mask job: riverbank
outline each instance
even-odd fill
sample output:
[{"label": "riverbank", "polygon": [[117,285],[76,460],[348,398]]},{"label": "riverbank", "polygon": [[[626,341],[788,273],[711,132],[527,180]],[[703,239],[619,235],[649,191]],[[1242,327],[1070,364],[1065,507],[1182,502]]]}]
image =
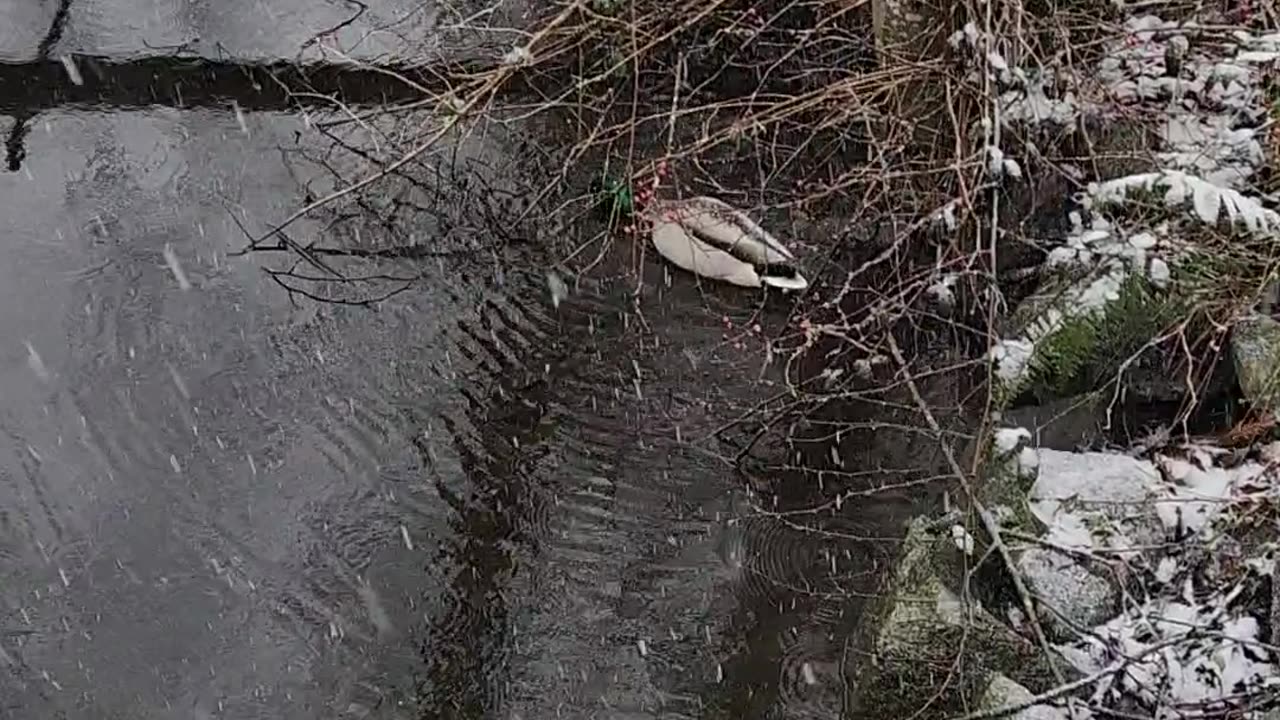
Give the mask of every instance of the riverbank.
[{"label": "riverbank", "polygon": [[[1098,50],[1066,72],[1052,72],[979,23],[966,23],[949,40],[972,63],[973,79],[999,89],[985,118],[984,158],[995,184],[1028,184],[1036,203],[1061,209],[1061,232],[1025,238],[1040,256],[1019,274],[1032,280],[993,327],[991,437],[979,440],[977,473],[953,464],[960,506],[951,516],[916,520],[883,601],[865,619],[861,637],[870,653],[850,671],[854,716],[879,717],[891,705],[895,716],[971,718],[1263,717],[1276,703],[1277,655],[1274,574],[1277,533],[1274,382],[1280,325],[1270,316],[1277,271],[1272,248],[1280,230],[1269,166],[1275,161],[1275,65],[1280,53],[1274,18],[1232,17],[1167,8],[1126,11],[1122,4]],[[1066,185],[1078,188],[1065,202],[1035,196]],[[958,279],[944,274],[937,287],[944,297]]]}]

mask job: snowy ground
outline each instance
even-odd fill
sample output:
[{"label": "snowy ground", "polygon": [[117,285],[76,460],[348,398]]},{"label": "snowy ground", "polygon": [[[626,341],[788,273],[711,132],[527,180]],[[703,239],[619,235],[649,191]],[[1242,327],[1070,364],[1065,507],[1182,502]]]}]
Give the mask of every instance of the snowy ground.
[{"label": "snowy ground", "polygon": [[[1015,390],[1024,384],[1037,362],[1036,349],[1070,319],[1096,313],[1118,297],[1121,284],[1134,272],[1147,276],[1155,287],[1168,287],[1172,269],[1194,246],[1194,224],[1235,227],[1242,233],[1265,238],[1280,237],[1280,215],[1266,207],[1255,189],[1256,176],[1265,159],[1263,141],[1271,123],[1264,76],[1280,57],[1280,33],[1252,34],[1209,22],[1174,23],[1146,14],[1129,18],[1122,37],[1113,41],[1096,72],[1070,79],[1008,67],[1002,57],[989,60],[989,66],[1009,88],[1002,97],[1002,122],[1012,125],[1029,124],[1067,125],[1083,115],[1104,120],[1140,121],[1153,129],[1161,144],[1153,150],[1157,170],[1092,183],[1080,197],[1082,212],[1071,213],[1073,229],[1065,244],[1047,257],[1049,268],[1089,271],[1015,335],[1004,339],[991,350],[1001,379]],[[1161,198],[1171,213],[1166,218],[1128,217],[1113,211],[1143,194]],[[1000,157],[1011,158],[1013,149],[1003,149]],[[1080,168],[1064,167],[1063,171],[1084,174]]]},{"label": "snowy ground", "polygon": [[[996,451],[1036,478],[1028,499],[1031,513],[1043,527],[1037,536],[1009,529],[1008,543],[1018,545],[1019,567],[1040,603],[1053,609],[1041,622],[1051,629],[1059,652],[1086,678],[1070,690],[1037,697],[1000,679],[988,693],[989,708],[1018,709],[1020,718],[1170,718],[1257,717],[1280,690],[1280,650],[1273,642],[1271,583],[1280,531],[1280,442],[1244,453],[1207,444],[1160,444],[1131,453],[1073,453],[1026,447],[1031,434],[1013,427],[998,434]],[[1130,18],[1095,73],[1069,81],[1008,67],[1003,57],[988,57],[988,66],[1009,88],[1002,101],[1004,123],[1069,124],[1079,115],[1141,117],[1157,130],[1156,170],[1090,184],[1067,242],[1048,256],[1049,266],[1089,271],[1025,327],[991,348],[998,376],[1017,393],[1036,366],[1038,346],[1072,318],[1102,310],[1131,273],[1144,273],[1158,289],[1168,287],[1176,265],[1194,245],[1197,222],[1254,238],[1280,239],[1280,219],[1256,187],[1256,176],[1265,160],[1262,140],[1271,122],[1263,75],[1280,59],[1280,34],[1251,34],[1214,21],[1173,23],[1141,13]],[[1119,217],[1107,212],[1137,196],[1163,200],[1167,217]],[[958,33],[952,43],[977,42],[977,33]]]},{"label": "snowy ground", "polygon": [[1280,444],[1266,448],[1260,459],[1232,465],[1232,454],[1217,447],[1196,445],[1169,446],[1146,460],[1113,453],[1070,453],[1044,449],[1022,454],[1024,464],[1030,459],[1038,476],[1028,499],[1033,513],[1046,529],[1033,545],[1054,551],[1069,566],[1094,577],[1107,577],[1110,595],[1084,594],[1074,574],[1058,567],[1022,565],[1033,591],[1043,598],[1063,598],[1056,610],[1067,616],[1110,609],[1112,617],[1090,627],[1064,627],[1060,651],[1082,674],[1098,677],[1088,704],[1094,707],[1141,708],[1159,717],[1187,717],[1232,706],[1249,706],[1280,686],[1275,650],[1261,630],[1266,611],[1256,600],[1258,591],[1268,589],[1277,551],[1274,540],[1241,540],[1245,535],[1274,538],[1278,523],[1272,511],[1280,497],[1276,473]]}]

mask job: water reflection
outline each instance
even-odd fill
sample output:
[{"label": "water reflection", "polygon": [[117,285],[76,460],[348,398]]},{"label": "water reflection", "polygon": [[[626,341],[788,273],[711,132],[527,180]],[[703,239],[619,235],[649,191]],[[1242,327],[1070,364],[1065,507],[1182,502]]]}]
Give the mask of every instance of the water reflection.
[{"label": "water reflection", "polygon": [[[28,62],[0,64],[0,112],[29,116],[46,109],[84,107],[115,111],[141,109],[162,105],[180,108],[214,108],[231,112],[274,111],[317,108],[329,112],[338,107],[333,98],[340,95],[345,105],[365,111],[369,105],[404,103],[422,99],[421,87],[440,88],[441,82],[426,72],[403,67],[354,68],[340,64],[319,63],[311,65],[282,62],[258,63],[190,57],[152,57],[125,59],[96,55],[76,55],[63,58],[43,56]],[[388,71],[402,74],[419,88],[389,75]]]},{"label": "water reflection", "polygon": [[[721,315],[751,312],[758,300],[748,292],[706,296],[678,277],[668,290],[655,263],[638,322],[629,282],[591,281],[552,309],[536,245],[494,246],[495,234],[450,215],[414,216],[440,254],[425,261],[395,260],[421,279],[377,310],[297,302],[266,279],[257,256],[229,257],[245,240],[235,220],[264,224],[289,214],[309,186],[329,182],[331,146],[293,115],[152,108],[128,113],[50,112],[34,123],[22,172],[0,176],[9,234],[0,263],[0,499],[0,717],[65,714],[69,717],[704,717],[829,716],[838,705],[840,660],[853,618],[847,591],[872,564],[871,535],[831,512],[821,536],[773,512],[808,499],[759,495],[718,456],[687,446],[757,401],[760,354],[723,342]],[[414,232],[414,223],[377,225],[347,207],[291,228],[302,239],[344,233],[369,243]],[[500,146],[451,150],[453,159],[502,155]],[[405,181],[403,203],[425,203],[431,194]],[[622,247],[601,267],[626,268]],[[491,161],[496,177],[521,175]]]},{"label": "water reflection", "polygon": [[[19,632],[0,643],[21,671],[11,674],[17,707],[150,717],[206,712],[241,717],[316,717],[358,701],[379,664],[416,653],[409,633],[438,586],[422,569],[422,552],[444,528],[445,511],[422,484],[419,455],[402,427],[400,403],[430,411],[450,387],[431,371],[442,314],[422,311],[449,302],[426,282],[412,300],[379,314],[294,309],[251,263],[227,259],[243,241],[227,207],[253,217],[276,217],[297,196],[293,177],[276,150],[295,142],[296,117],[255,115],[255,142],[246,141],[232,116],[159,110],[144,114],[56,114],[34,135],[26,172],[2,178],[11,242],[4,245],[0,322],[12,358],[3,371],[5,446],[0,459],[5,626]],[[192,285],[184,292],[166,259],[167,247]],[[47,383],[32,371],[30,344],[47,370]]]}]

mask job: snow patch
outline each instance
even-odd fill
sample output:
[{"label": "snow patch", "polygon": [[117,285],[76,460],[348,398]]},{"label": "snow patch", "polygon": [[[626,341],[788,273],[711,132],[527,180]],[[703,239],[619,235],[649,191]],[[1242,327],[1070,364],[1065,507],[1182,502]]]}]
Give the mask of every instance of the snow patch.
[{"label": "snow patch", "polygon": [[1168,207],[1177,208],[1189,204],[1198,218],[1207,224],[1217,224],[1223,215],[1231,224],[1241,225],[1250,232],[1272,234],[1280,231],[1280,214],[1262,206],[1260,202],[1235,190],[1221,186],[1178,170],[1166,170],[1158,172],[1142,173],[1090,185],[1088,193],[1093,200],[1102,203],[1123,203],[1134,191],[1163,192],[1163,200]]},{"label": "snow patch", "polygon": [[[1222,560],[1236,552],[1214,544],[1233,519],[1232,507],[1254,507],[1260,498],[1278,499],[1280,490],[1268,468],[1253,461],[1222,467],[1231,453],[1211,445],[1167,446],[1150,461],[1114,453],[1076,453],[1039,449],[1039,474],[1027,498],[1033,515],[1045,524],[1044,545],[1022,550],[1018,564],[1036,594],[1077,625],[1094,628],[1055,648],[1083,674],[1124,665],[1124,672],[1105,675],[1092,689],[1092,704],[1108,707],[1135,701],[1157,717],[1177,717],[1188,709],[1223,711],[1280,686],[1280,675],[1255,619],[1243,605],[1246,584],[1274,571],[1275,543],[1264,543],[1242,562],[1216,563],[1234,568],[1228,575],[1213,574],[1192,562],[1196,554],[1183,551],[1191,540],[1204,546],[1203,556]],[[1118,615],[1099,623],[1116,604],[1115,587],[1077,562],[1085,554],[1100,559],[1122,557],[1130,569],[1147,566],[1155,583],[1146,586],[1146,597],[1134,597]]]}]

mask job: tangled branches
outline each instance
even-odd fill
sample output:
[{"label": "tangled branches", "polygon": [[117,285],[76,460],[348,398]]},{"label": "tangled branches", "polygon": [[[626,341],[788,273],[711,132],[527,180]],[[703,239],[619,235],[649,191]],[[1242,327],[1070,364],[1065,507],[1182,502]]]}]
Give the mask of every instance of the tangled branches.
[{"label": "tangled branches", "polygon": [[[602,177],[664,196],[709,192],[745,209],[799,244],[818,281],[765,343],[768,356],[782,368],[786,389],[776,406],[822,422],[823,411],[847,418],[854,404],[880,415],[889,406],[911,413],[901,380],[916,373],[953,388],[952,404],[990,408],[977,391],[987,383],[982,357],[1009,303],[1008,258],[1026,253],[1027,211],[1042,193],[1019,191],[1016,180],[1034,188],[1064,180],[1049,162],[1021,165],[1007,156],[999,96],[1011,83],[1009,67],[1068,67],[1083,60],[1104,26],[1095,18],[1103,3],[884,3],[861,0],[712,1],[576,0],[546,7],[512,27],[498,27],[503,5],[459,10],[440,28],[445,36],[481,49],[445,63],[384,73],[421,94],[418,100],[368,112],[333,101],[338,117],[315,124],[334,144],[309,160],[330,177],[308,192],[306,205],[249,241],[246,252],[292,252],[311,272],[272,270],[278,281],[320,283],[346,302],[375,302],[386,294],[367,289],[374,282],[412,283],[405,259],[493,256],[512,243],[537,238],[538,251],[572,275],[590,274],[633,229],[591,221],[591,181]],[[376,217],[391,238],[374,243],[335,227]],[[915,368],[892,368],[884,340],[887,330],[896,333]],[[765,411],[749,436],[759,437],[785,425]],[[335,260],[399,263],[353,272]],[[315,242],[292,238],[303,220]]]}]

